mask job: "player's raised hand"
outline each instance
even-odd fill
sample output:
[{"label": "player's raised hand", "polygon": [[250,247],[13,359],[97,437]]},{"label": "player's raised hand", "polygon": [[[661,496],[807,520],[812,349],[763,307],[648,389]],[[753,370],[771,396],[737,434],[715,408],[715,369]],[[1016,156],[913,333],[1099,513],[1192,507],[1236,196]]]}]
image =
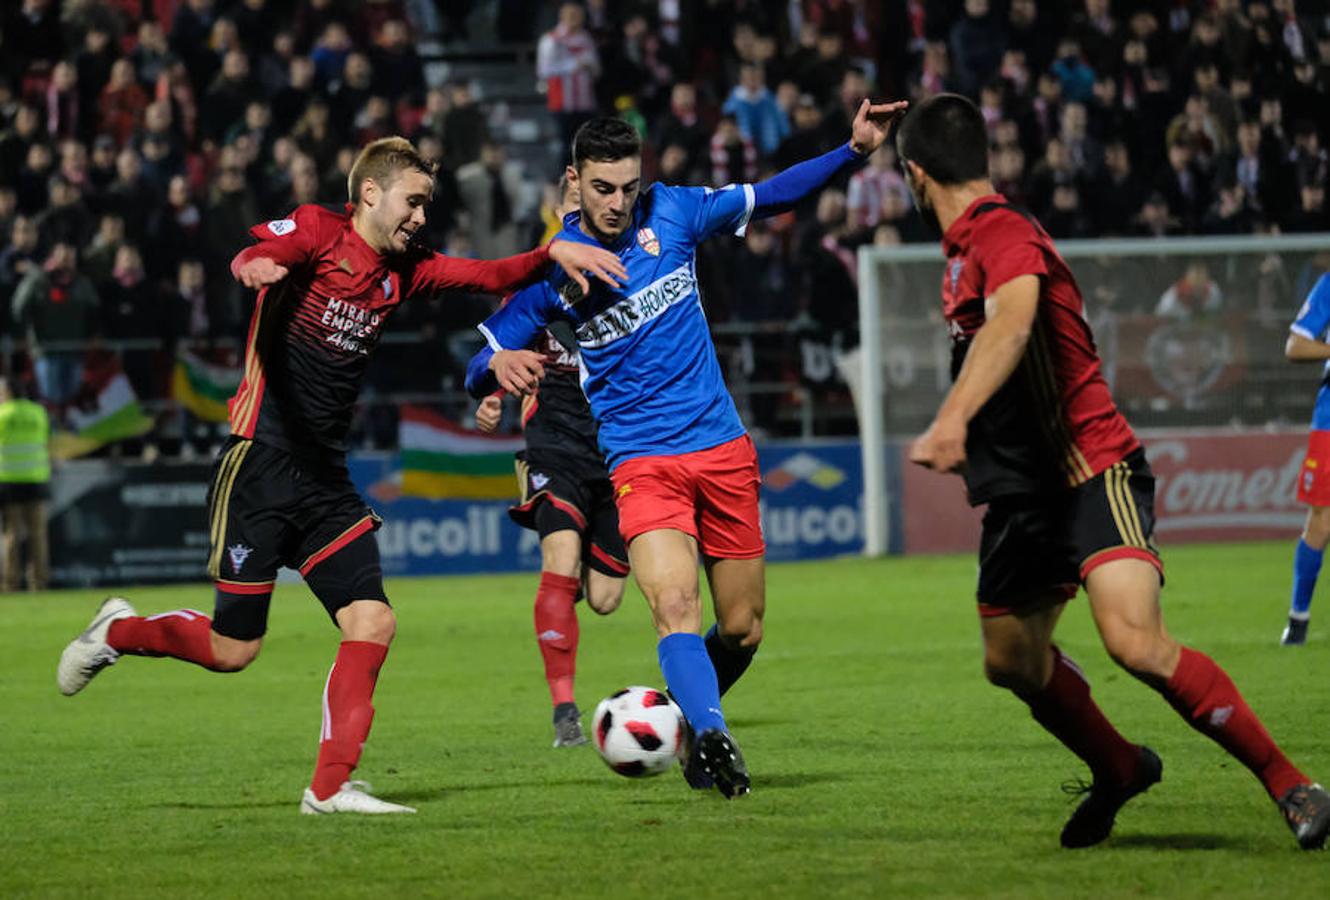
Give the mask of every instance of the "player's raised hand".
[{"label": "player's raised hand", "polygon": [[588,273],[615,289],[627,280],[627,271],[617,255],[603,248],[575,241],[557,240],[549,245],[549,257],[562,267],[569,276],[577,283],[584,293],[589,292],[590,286],[584,272]]},{"label": "player's raised hand", "polygon": [[963,422],[951,419],[939,418],[914,442],[909,451],[909,458],[911,462],[942,473],[959,473],[964,471],[966,462],[965,444],[967,428]]},{"label": "player's raised hand", "polygon": [[478,406],[475,415],[476,428],[483,433],[489,434],[495,431],[502,417],[502,402],[498,396],[491,395],[484,398]]},{"label": "player's raised hand", "polygon": [[246,288],[257,290],[277,282],[287,276],[289,270],[285,267],[266,257],[257,257],[247,261],[235,271],[235,278]]},{"label": "player's raised hand", "polygon": [[488,366],[493,371],[500,386],[506,391],[515,395],[535,394],[544,375],[542,354],[529,350],[500,350],[495,352]]},{"label": "player's raised hand", "polygon": [[865,156],[870,155],[882,145],[887,138],[893,123],[904,115],[909,105],[908,101],[897,101],[880,104],[872,104],[866,97],[861,103],[852,124],[851,147],[857,152]]}]

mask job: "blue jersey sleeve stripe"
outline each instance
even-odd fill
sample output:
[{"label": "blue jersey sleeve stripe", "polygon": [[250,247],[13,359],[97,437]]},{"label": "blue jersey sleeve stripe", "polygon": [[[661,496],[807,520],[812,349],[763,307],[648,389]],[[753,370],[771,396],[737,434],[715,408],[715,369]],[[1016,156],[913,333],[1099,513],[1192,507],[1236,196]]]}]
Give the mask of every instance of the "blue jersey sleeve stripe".
[{"label": "blue jersey sleeve stripe", "polygon": [[1309,340],[1318,341],[1319,337],[1297,323],[1296,322],[1290,326],[1290,332],[1296,334]]},{"label": "blue jersey sleeve stripe", "polygon": [[734,232],[735,235],[741,237],[745,236],[747,227],[752,217],[755,207],[755,193],[751,184],[740,185],[744,193],[745,201],[745,209],[737,226]]},{"label": "blue jersey sleeve stripe", "polygon": [[491,349],[496,352],[505,349],[485,323],[480,323],[476,327],[486,339],[487,343]]}]

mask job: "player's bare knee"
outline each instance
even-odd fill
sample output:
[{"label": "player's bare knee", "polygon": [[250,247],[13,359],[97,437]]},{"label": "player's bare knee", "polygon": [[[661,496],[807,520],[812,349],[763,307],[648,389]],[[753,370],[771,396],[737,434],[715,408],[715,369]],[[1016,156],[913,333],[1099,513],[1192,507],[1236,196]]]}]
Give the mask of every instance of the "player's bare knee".
[{"label": "player's bare knee", "polygon": [[1106,633],[1104,637],[1105,646],[1111,658],[1121,667],[1136,677],[1146,680],[1156,680],[1167,677],[1171,652],[1175,646],[1171,640],[1150,630],[1123,628]]},{"label": "player's bare knee", "polygon": [[756,648],[761,642],[763,635],[763,624],[761,615],[750,609],[728,611],[719,618],[717,630],[722,640],[732,648]]},{"label": "player's bare knee", "polygon": [[654,598],[653,611],[659,630],[673,631],[694,630],[693,622],[700,617],[700,600],[696,592],[678,588],[670,588],[659,591]]},{"label": "player's bare knee", "polygon": [[363,641],[388,645],[394,637],[396,630],[396,621],[392,608],[386,603],[375,601],[357,601],[346,608],[346,614],[338,617],[344,636],[348,640]]},{"label": "player's bare knee", "polygon": [[587,600],[588,606],[596,613],[600,615],[607,615],[615,611],[621,603],[623,591],[623,586],[603,585],[593,581],[588,585]]},{"label": "player's bare knee", "polygon": [[1330,542],[1330,506],[1315,506],[1310,508],[1303,535],[1304,542],[1314,549],[1323,550]]},{"label": "player's bare knee", "polygon": [[237,672],[246,668],[259,655],[262,639],[243,641],[225,637],[211,632],[211,647],[213,655],[213,670],[220,672]]}]

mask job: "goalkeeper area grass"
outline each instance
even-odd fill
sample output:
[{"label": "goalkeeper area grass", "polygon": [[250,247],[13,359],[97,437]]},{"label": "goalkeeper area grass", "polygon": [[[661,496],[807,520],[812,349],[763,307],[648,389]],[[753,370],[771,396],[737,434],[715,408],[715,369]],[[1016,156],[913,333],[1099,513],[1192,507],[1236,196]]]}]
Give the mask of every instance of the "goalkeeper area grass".
[{"label": "goalkeeper area grass", "polygon": [[[1160,697],[1116,668],[1100,646],[1083,596],[1071,602],[1059,629],[1059,644],[1086,671],[1099,704],[1129,739],[1150,744],[1164,760],[1163,782],[1125,808],[1109,841],[1093,850],[1061,851],[1058,834],[1075,803],[1060,787],[1088,771],[1030,719],[1024,704],[984,681],[973,593],[975,561],[966,556],[836,560],[770,566],[765,641],[747,675],[725,699],[725,712],[753,775],[753,794],[735,801],[687,788],[677,768],[655,779],[629,780],[609,772],[591,746],[553,749],[549,699],[531,626],[536,574],[390,581],[400,629],[379,681],[374,726],[357,774],[386,799],[419,807],[415,817],[300,816],[297,809],[316,755],[322,688],[339,636],[304,585],[278,585],[262,655],[243,673],[221,675],[172,660],[125,657],[72,699],[57,693],[54,668],[63,646],[86,626],[104,591],[0,596],[0,832],[0,897],[819,897],[1259,897],[1330,894],[1330,854],[1301,852],[1271,801],[1248,771],[1182,722]],[[1292,759],[1316,779],[1330,776],[1330,598],[1315,603],[1308,645],[1279,647],[1288,600],[1292,543],[1166,547],[1165,618],[1173,635],[1219,660]],[[602,619],[581,604],[577,696],[587,730],[597,701],[630,683],[663,687],[649,614],[632,586],[618,612]],[[194,585],[124,590],[141,614],[212,606],[209,586]]]}]

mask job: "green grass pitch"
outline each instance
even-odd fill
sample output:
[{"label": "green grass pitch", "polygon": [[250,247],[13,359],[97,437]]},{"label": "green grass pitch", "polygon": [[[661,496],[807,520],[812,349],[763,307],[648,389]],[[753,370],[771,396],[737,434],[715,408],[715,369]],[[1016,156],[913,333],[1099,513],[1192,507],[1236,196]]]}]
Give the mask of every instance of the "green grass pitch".
[{"label": "green grass pitch", "polygon": [[[726,712],[753,771],[754,794],[735,802],[687,789],[677,771],[642,782],[609,773],[591,747],[553,750],[546,689],[531,632],[532,575],[396,581],[390,584],[400,630],[378,686],[376,723],[358,773],[384,797],[420,807],[415,817],[303,817],[297,807],[313,762],[320,719],[319,695],[338,637],[303,585],[279,586],[263,654],[247,672],[222,676],[173,661],[127,658],[73,699],[58,695],[53,672],[62,646],[85,625],[101,594],[86,592],[0,597],[0,897],[819,897],[1330,897],[1330,855],[1302,853],[1254,778],[1182,722],[1153,692],[1116,670],[1100,647],[1082,598],[1064,616],[1060,642],[1088,673],[1101,705],[1129,738],[1148,741],[1165,760],[1163,783],[1126,808],[1109,843],[1089,851],[1060,851],[1057,835],[1071,808],[1059,785],[1084,770],[1030,719],[1021,703],[983,682],[969,557],[831,561],[770,567],[766,642],[749,674],[726,699]],[[1281,649],[1291,543],[1169,548],[1165,612],[1172,634],[1220,660],[1294,760],[1315,777],[1330,779],[1330,634],[1315,618],[1307,647]],[[599,619],[582,607],[578,697],[586,718],[600,698],[627,683],[661,684],[646,606],[631,588],[619,613]],[[141,613],[212,605],[207,586],[128,591]]]}]

